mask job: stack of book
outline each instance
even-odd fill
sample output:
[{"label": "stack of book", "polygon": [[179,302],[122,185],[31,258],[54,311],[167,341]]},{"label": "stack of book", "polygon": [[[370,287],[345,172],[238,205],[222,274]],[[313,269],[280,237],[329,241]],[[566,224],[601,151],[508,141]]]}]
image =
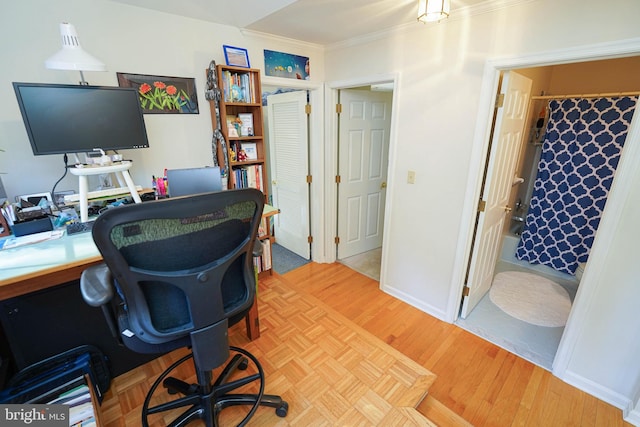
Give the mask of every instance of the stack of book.
[{"label": "stack of book", "polygon": [[263,191],[264,187],[262,180],[262,164],[253,165],[236,168],[232,171],[235,173],[236,183],[236,188],[254,188]]},{"label": "stack of book", "polygon": [[97,425],[95,412],[90,389],[86,381],[82,380],[82,383],[62,393],[56,398],[48,402],[48,404],[63,404],[69,406],[69,427],[92,427]]},{"label": "stack of book", "polygon": [[268,270],[272,269],[271,258],[272,260],[271,251],[271,243],[269,239],[265,239],[260,241],[262,248],[262,256],[254,258],[254,265],[258,273]]},{"label": "stack of book", "polygon": [[227,70],[222,72],[222,84],[224,96],[224,102],[231,103],[256,103],[258,99],[255,92],[255,88],[254,75],[251,73],[240,73]]}]

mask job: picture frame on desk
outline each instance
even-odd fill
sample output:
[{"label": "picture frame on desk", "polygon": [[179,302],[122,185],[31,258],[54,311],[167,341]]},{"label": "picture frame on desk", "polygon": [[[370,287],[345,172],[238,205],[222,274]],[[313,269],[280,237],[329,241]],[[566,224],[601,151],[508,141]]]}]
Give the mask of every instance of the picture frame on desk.
[{"label": "picture frame on desk", "polygon": [[226,63],[226,65],[230,66],[234,66],[246,68],[250,68],[250,63],[247,49],[227,45],[223,45],[223,49]]}]

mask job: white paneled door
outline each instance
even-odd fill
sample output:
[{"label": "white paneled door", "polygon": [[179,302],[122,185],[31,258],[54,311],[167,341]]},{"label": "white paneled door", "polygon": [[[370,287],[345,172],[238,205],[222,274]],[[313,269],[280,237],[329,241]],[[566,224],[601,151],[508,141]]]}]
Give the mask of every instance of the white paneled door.
[{"label": "white paneled door", "polygon": [[273,205],[279,209],[280,213],[274,216],[274,231],[276,242],[280,245],[306,259],[310,259],[310,244],[308,239],[310,234],[309,197],[309,185],[307,181],[308,169],[308,123],[305,108],[307,101],[307,91],[297,91],[267,96],[267,104],[269,135],[269,150]]},{"label": "white paneled door", "polygon": [[387,173],[392,97],[392,92],[372,92],[368,90],[347,89],[340,91],[340,102],[343,108],[339,120],[339,152],[338,165],[340,180],[338,188],[338,231],[339,241],[337,258],[341,259],[377,248],[382,245]]},{"label": "white paneled door", "polygon": [[530,79],[511,71],[504,74],[501,92],[504,96],[503,106],[497,110],[493,135],[482,194],[483,208],[479,209],[478,220],[470,262],[467,283],[468,295],[463,298],[461,317],[465,319],[490,288],[493,281],[495,266],[500,252],[505,220],[510,214],[509,200],[524,130],[532,83]]}]

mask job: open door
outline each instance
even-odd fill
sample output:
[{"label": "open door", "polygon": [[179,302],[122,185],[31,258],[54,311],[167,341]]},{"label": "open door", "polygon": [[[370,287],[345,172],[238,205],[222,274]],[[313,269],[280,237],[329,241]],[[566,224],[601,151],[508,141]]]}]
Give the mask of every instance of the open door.
[{"label": "open door", "polygon": [[465,319],[490,288],[493,280],[495,267],[500,251],[505,219],[511,210],[508,204],[524,130],[530,96],[532,81],[516,72],[511,71],[504,74],[499,99],[503,99],[501,107],[498,102],[492,140],[489,150],[481,199],[478,210],[478,217],[463,295],[461,317]]},{"label": "open door", "polygon": [[309,173],[308,146],[308,117],[306,113],[307,91],[295,91],[268,96],[267,101],[269,132],[269,150],[273,205],[279,209],[280,213],[274,216],[274,233],[278,244],[306,259],[310,259],[310,243],[309,184],[306,179]]},{"label": "open door", "polygon": [[343,89],[340,93],[340,102],[342,106],[339,122],[339,171],[340,181],[338,195],[338,232],[339,240],[337,258],[341,259],[375,249],[382,246],[383,231],[391,115],[392,92],[375,92],[367,90]]}]

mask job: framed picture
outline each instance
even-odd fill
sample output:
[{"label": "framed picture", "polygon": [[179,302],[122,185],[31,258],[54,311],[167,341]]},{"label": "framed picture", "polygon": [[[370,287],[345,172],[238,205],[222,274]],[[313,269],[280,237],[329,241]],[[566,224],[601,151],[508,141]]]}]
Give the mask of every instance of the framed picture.
[{"label": "framed picture", "polygon": [[138,92],[139,98],[142,109],[145,114],[199,114],[197,99],[197,95],[194,78],[173,77],[125,73],[117,72],[118,83],[120,87],[134,87]]},{"label": "framed picture", "polygon": [[250,68],[250,64],[247,49],[225,45],[223,47],[226,64],[230,66],[235,66],[247,68]]},{"label": "framed picture", "polygon": [[239,113],[237,116],[240,122],[240,136],[254,136],[253,123],[253,113]]},{"label": "framed picture", "polygon": [[256,143],[242,143],[241,146],[241,150],[245,152],[247,161],[248,160],[256,160],[258,159]]},{"label": "framed picture", "polygon": [[308,57],[268,50],[264,49],[265,75],[279,77],[306,80],[310,80],[310,65]]}]

